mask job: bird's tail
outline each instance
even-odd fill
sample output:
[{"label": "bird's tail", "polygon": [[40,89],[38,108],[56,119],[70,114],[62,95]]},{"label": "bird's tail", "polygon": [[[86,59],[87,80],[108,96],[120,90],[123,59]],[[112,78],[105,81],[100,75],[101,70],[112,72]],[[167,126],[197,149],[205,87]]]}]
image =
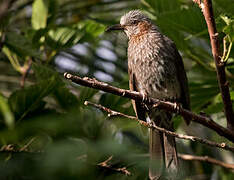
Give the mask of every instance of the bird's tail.
[{"label": "bird's tail", "polygon": [[[166,174],[167,178],[170,179],[175,179],[177,175],[178,167],[178,161],[176,147],[175,138],[164,133],[158,131],[154,129],[150,129],[149,139],[150,153],[150,161],[149,172],[149,176],[151,180],[162,179],[165,174]],[[159,126],[161,123],[161,127],[165,127],[164,128],[169,130],[173,130],[173,129],[170,124],[170,128],[165,126],[163,122],[170,122],[171,117],[168,116],[169,115],[163,114],[167,116],[158,116],[157,115],[157,120],[155,123],[156,117],[154,117],[154,123]]]}]

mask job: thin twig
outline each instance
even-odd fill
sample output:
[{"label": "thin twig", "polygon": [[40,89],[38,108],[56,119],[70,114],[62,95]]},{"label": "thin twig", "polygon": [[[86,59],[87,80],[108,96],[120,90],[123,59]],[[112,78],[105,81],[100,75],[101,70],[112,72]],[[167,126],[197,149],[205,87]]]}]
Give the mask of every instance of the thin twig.
[{"label": "thin twig", "polygon": [[23,73],[21,78],[20,85],[22,88],[24,87],[25,83],[25,81],[31,69],[32,63],[32,59],[30,58],[25,64],[22,70]]},{"label": "thin twig", "polygon": [[199,137],[186,135],[176,133],[165,129],[152,124],[146,122],[138,119],[136,117],[127,115],[116,111],[114,111],[99,104],[97,104],[87,101],[85,101],[84,105],[90,105],[95,107],[103,111],[108,113],[108,116],[119,116],[128,118],[133,119],[137,121],[142,125],[146,127],[155,129],[166,134],[173,136],[179,139],[183,139],[187,140],[196,141],[200,143],[208,145],[214,147],[216,147],[234,152],[234,147],[230,146],[225,143],[217,143],[213,141],[207,140]]},{"label": "thin twig", "polygon": [[184,160],[195,161],[200,161],[207,162],[213,164],[229,169],[234,169],[234,164],[232,164],[226,163],[216,159],[212,158],[208,156],[197,156],[186,154],[178,154],[178,157]]},{"label": "thin twig", "polygon": [[221,59],[222,62],[224,62],[224,59],[226,58],[227,50],[227,46],[226,48],[227,43],[226,39],[229,37],[227,36],[223,38],[223,55]]},{"label": "thin twig", "polygon": [[212,1],[210,0],[204,0],[202,4],[200,0],[192,0],[196,3],[197,3],[202,10],[207,25],[210,38],[211,48],[212,46],[212,52],[214,59],[216,67],[217,77],[222,98],[224,106],[224,110],[227,120],[227,128],[233,131],[234,131],[234,114],[233,112],[229,89],[229,84],[226,78],[225,69],[225,62],[222,62],[222,56],[220,52],[219,42],[218,37],[218,33],[216,29],[216,25],[215,23],[212,5]]},{"label": "thin twig", "polygon": [[34,142],[37,137],[33,137],[30,141],[21,148],[20,149],[19,151],[26,151],[29,146]]},{"label": "thin twig", "polygon": [[196,114],[188,110],[184,109],[181,107],[178,109],[174,107],[179,107],[174,103],[166,101],[162,101],[158,99],[150,98],[144,98],[142,94],[138,92],[122,89],[112,86],[111,86],[106,83],[95,80],[97,79],[92,79],[87,77],[81,78],[82,77],[71,75],[73,74],[64,73],[64,78],[68,79],[77,84],[88,87],[101,90],[110,93],[120,96],[132,99],[139,101],[141,101],[148,105],[157,105],[157,108],[166,110],[173,113],[177,113],[186,118],[190,117],[192,121],[196,122],[205,126],[213,130],[219,134],[220,136],[224,136],[225,137],[229,140],[233,142],[234,142],[234,133],[230,130],[223,127],[215,122],[209,117],[202,115]]},{"label": "thin twig", "polygon": [[132,175],[130,174],[132,173],[128,171],[126,167],[120,168],[116,168],[112,167],[112,165],[108,163],[112,160],[113,156],[110,156],[108,159],[98,164],[96,164],[100,167],[110,170],[115,172],[119,172],[128,176]]},{"label": "thin twig", "polygon": [[108,117],[118,116],[123,117],[125,117],[131,119],[137,119],[136,117],[124,114],[110,109],[98,104],[93,103],[89,101],[85,101],[84,104],[85,105],[87,106],[90,105],[99,109],[104,112],[107,112],[108,113]]}]

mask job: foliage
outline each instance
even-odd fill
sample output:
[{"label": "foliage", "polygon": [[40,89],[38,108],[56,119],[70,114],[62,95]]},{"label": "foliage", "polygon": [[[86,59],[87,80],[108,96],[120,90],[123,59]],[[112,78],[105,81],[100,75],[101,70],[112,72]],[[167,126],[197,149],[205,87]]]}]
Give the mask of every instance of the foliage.
[{"label": "foliage", "polygon": [[[87,88],[81,87],[64,80],[62,73],[66,71],[103,80],[122,88],[128,88],[128,82],[126,52],[127,43],[126,38],[123,34],[104,34],[105,26],[118,22],[120,16],[130,9],[140,8],[152,18],[163,33],[170,37],[176,44],[183,57],[188,76],[192,107],[193,111],[198,113],[202,111],[212,116],[215,121],[225,126],[222,102],[217,83],[214,63],[211,52],[206,24],[199,8],[189,0],[144,0],[140,1],[128,0],[123,1],[113,0],[75,0],[17,0],[0,1],[0,6],[8,5],[8,8],[0,13],[0,82],[0,130],[1,144],[0,179],[143,179],[147,179],[147,161],[142,154],[147,153],[147,138],[143,136],[138,124],[127,119],[120,118],[110,119],[103,113],[96,109],[83,106],[84,100],[90,100],[126,114],[134,114],[129,100]],[[230,84],[232,100],[234,97],[234,54],[232,46],[234,39],[234,4],[232,0],[213,0],[217,28],[220,33],[221,48],[225,50],[223,58],[227,64],[226,70]],[[207,179],[230,179],[234,178],[231,172],[219,167],[203,163],[185,162],[182,176],[192,179],[201,173]],[[233,158],[230,154],[192,142],[178,141],[178,151],[184,153],[190,153],[198,155],[207,155],[223,160]],[[186,127],[177,115],[175,119],[177,131],[197,135],[218,141],[225,141],[209,130],[205,128],[194,124],[190,127]],[[97,165],[108,158],[113,157],[110,163],[114,166],[111,171]],[[133,174],[129,177],[113,170],[124,167]]]}]

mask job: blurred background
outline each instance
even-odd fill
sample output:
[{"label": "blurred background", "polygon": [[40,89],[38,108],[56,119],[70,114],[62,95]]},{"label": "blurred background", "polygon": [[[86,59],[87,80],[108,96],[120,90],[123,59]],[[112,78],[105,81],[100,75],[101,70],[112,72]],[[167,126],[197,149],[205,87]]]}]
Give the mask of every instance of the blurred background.
[{"label": "blurred background", "polygon": [[[223,110],[223,106],[217,83],[214,61],[212,57],[207,29],[202,13],[198,6],[190,0],[58,0],[0,0],[0,160],[0,179],[34,180],[43,179],[147,179],[148,171],[147,155],[148,151],[148,139],[142,134],[139,124],[131,120],[119,117],[109,118],[106,113],[92,107],[83,106],[84,101],[88,100],[120,112],[130,115],[134,115],[130,100],[74,84],[63,79],[63,73],[68,72],[81,76],[86,76],[107,82],[118,87],[128,89],[127,59],[126,55],[127,37],[122,32],[105,33],[105,27],[117,23],[122,15],[132,9],[141,9],[157,24],[162,32],[174,41],[183,58],[189,81],[192,111],[198,113],[203,112],[208,114],[219,124],[226,126]],[[222,50],[226,53],[223,58],[227,63],[226,73],[230,84],[231,98],[234,99],[234,52],[232,45],[234,38],[234,0],[213,0],[214,12]],[[181,179],[234,179],[233,171],[215,165],[194,161],[182,161]],[[209,147],[196,142],[177,140],[178,152],[202,156],[206,155],[230,163],[234,163],[233,154],[227,151]],[[209,129],[194,123],[187,127],[179,116],[174,116],[176,132],[202,137],[219,142],[229,142]],[[103,167],[100,163],[109,159],[107,167]],[[125,167],[132,176],[127,176],[125,171]]]}]

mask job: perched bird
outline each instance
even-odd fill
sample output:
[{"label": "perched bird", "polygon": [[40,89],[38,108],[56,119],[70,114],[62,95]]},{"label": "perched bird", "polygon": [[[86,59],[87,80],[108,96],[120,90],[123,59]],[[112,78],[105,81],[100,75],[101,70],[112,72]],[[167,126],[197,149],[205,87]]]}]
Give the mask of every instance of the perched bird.
[{"label": "perched bird", "polygon": [[[161,33],[156,25],[144,14],[139,10],[133,10],[122,16],[119,24],[111,26],[106,31],[117,30],[123,30],[126,34],[129,40],[128,45],[128,63],[129,83],[130,89],[141,93],[146,97],[150,97],[168,101],[175,102],[182,105],[183,108],[190,109],[190,103],[187,79],[182,59],[173,41]],[[178,171],[178,161],[175,140],[172,136],[150,129],[149,140],[150,161],[149,174],[150,179],[157,179],[162,178],[163,171],[172,175],[170,179],[173,179],[176,175]],[[156,125],[174,132],[172,118],[172,114],[164,110],[160,110],[156,108],[147,109],[143,103],[139,101],[132,101],[135,112],[138,118],[142,120],[147,120]],[[185,119],[186,123],[189,124],[189,120]]]}]

